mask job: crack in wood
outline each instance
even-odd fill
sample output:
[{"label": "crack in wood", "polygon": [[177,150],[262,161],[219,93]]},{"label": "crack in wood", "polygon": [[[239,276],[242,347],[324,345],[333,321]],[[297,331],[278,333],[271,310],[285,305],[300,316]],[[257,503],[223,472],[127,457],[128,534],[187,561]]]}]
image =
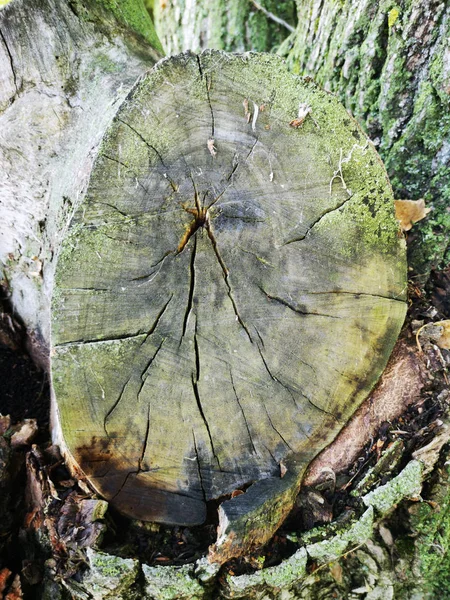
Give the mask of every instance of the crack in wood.
[{"label": "crack in wood", "polygon": [[145,335],[146,332],[141,329],[136,332],[131,334],[126,334],[108,337],[103,338],[91,339],[86,339],[88,340],[82,338],[77,340],[73,340],[69,342],[64,342],[59,344],[55,344],[55,348],[69,347],[87,344],[93,344],[100,343],[111,342],[129,339],[135,338],[140,336]]},{"label": "crack in wood", "polygon": [[235,397],[242,414],[245,424],[250,442],[252,449],[254,454],[258,454],[254,444],[249,425],[244,411],[238,396],[236,388],[234,383],[234,379],[232,373],[231,367],[229,367],[230,377],[231,382]]},{"label": "crack in wood", "polygon": [[[104,430],[107,436],[110,437],[107,424],[112,414],[117,408],[121,401],[126,388],[132,378],[132,374],[123,386],[118,398],[113,405],[109,410],[105,416],[104,421]],[[141,379],[141,383],[137,395],[138,399],[147,378],[147,376],[144,380],[144,377],[161,349],[164,343],[166,338],[163,339],[153,355],[147,363],[140,377]]]},{"label": "crack in wood", "polygon": [[209,239],[211,240],[212,246],[219,264],[221,267],[223,276],[227,289],[228,295],[234,310],[237,320],[246,333],[250,341],[253,345],[253,340],[247,327],[245,323],[241,317],[237,308],[237,305],[233,295],[231,286],[229,282],[229,272],[220,254],[218,247],[217,242],[213,233],[209,219],[208,219],[205,224]]},{"label": "crack in wood", "polygon": [[326,317],[334,319],[339,319],[342,318],[338,316],[315,312],[304,311],[294,306],[284,299],[277,296],[274,296],[265,291],[262,286],[258,286],[261,291],[265,294],[268,299],[279,303],[285,306],[297,314],[305,316],[315,316]]},{"label": "crack in wood", "polygon": [[205,82],[205,86],[207,98],[211,114],[211,137],[214,138],[215,130],[215,121],[211,102],[210,93],[211,81],[209,82],[206,74],[204,74],[201,64],[200,57],[198,54],[196,57],[199,71],[201,80]]},{"label": "crack in wood", "polygon": [[[159,151],[151,144],[131,125],[119,117],[116,117],[118,121],[126,126],[137,135],[146,146],[150,149],[154,151],[164,169],[169,170],[165,163]],[[174,192],[178,191],[179,187],[169,176],[167,173],[164,174],[171,186]]]},{"label": "crack in wood", "polygon": [[[126,213],[125,213],[119,209],[115,206],[109,203],[100,201],[97,201],[94,203],[110,207],[111,208],[118,212],[119,214],[125,217],[129,217],[130,216]],[[104,156],[110,160],[115,160],[108,157],[106,155],[102,155]]]},{"label": "crack in wood", "polygon": [[395,301],[403,304],[406,302],[397,297],[385,296],[385,295],[369,293],[358,292],[354,292],[339,290],[333,290],[329,291],[307,292],[301,292],[302,295],[320,295],[335,294],[350,295],[356,298],[361,296],[364,297],[369,297],[380,298]]},{"label": "crack in wood", "polygon": [[201,416],[208,434],[209,439],[212,452],[215,459],[218,465],[220,471],[222,471],[219,459],[216,453],[209,424],[206,418],[203,408],[199,392],[198,385],[199,380],[200,376],[200,361],[199,348],[197,338],[197,323],[194,333],[194,341],[195,363],[196,371],[191,376],[191,381],[195,398],[199,412]]},{"label": "crack in wood", "polygon": [[294,450],[290,445],[285,439],[283,436],[274,425],[266,406],[262,403],[263,406],[267,416],[270,425],[286,446],[290,451],[294,452]]},{"label": "crack in wood", "polygon": [[152,264],[149,268],[151,269],[156,267],[161,264],[161,268],[156,271],[153,271],[150,273],[143,275],[127,280],[128,281],[132,282],[148,280],[151,282],[155,276],[159,273],[162,267],[162,264],[167,257],[172,254],[173,254],[173,251],[167,251],[156,263]]},{"label": "crack in wood", "polygon": [[219,466],[219,470],[223,470],[221,468],[220,462],[216,453],[215,450],[210,429],[205,415],[203,409],[198,389],[198,382],[196,381],[194,373],[192,373],[191,380],[192,386],[198,409],[203,421],[208,434],[209,439],[211,448],[214,458]]},{"label": "crack in wood", "polygon": [[300,241],[304,240],[309,234],[314,227],[327,215],[342,208],[343,206],[353,198],[354,194],[352,195],[342,201],[335,206],[330,208],[326,210],[317,217],[306,229],[305,233],[295,238],[289,240],[280,245],[282,247]]},{"label": "crack in wood", "polygon": [[186,330],[188,323],[189,317],[192,311],[193,300],[195,284],[195,262],[197,247],[197,239],[195,236],[191,254],[190,267],[190,281],[188,299],[183,322],[182,334],[181,339],[185,336]]},{"label": "crack in wood", "polygon": [[163,345],[167,338],[163,338],[160,343],[153,355],[149,360],[146,365],[140,376],[141,382],[139,389],[137,393],[137,399],[139,400],[143,388],[148,377],[148,372],[160,351]]},{"label": "crack in wood", "polygon": [[[19,88],[18,87],[16,70],[15,69],[13,57],[5,37],[1,29],[0,30],[0,37],[5,47],[8,57],[13,77],[14,86],[16,91],[16,96],[19,92]],[[14,96],[11,100],[11,103],[14,102],[15,98]]]},{"label": "crack in wood", "polygon": [[[125,168],[133,174],[138,185],[143,189],[146,194],[149,194],[149,190],[139,181],[138,176],[134,170],[130,166],[123,162],[106,154],[102,153],[101,156]],[[123,213],[116,207],[112,205],[108,204],[104,202],[97,202],[97,203],[106,205],[116,209],[118,212],[126,217],[129,215]],[[120,180],[120,170],[118,170],[118,176]]]},{"label": "crack in wood", "polygon": [[259,331],[253,323],[253,328],[254,328],[263,348],[265,347],[264,341]]},{"label": "crack in wood", "polygon": [[130,376],[122,387],[122,388],[119,394],[118,398],[110,409],[109,409],[104,418],[103,428],[107,437],[110,437],[110,435],[107,428],[107,423],[109,419],[110,416],[116,408],[120,402],[122,398],[126,388],[132,377],[133,376]]},{"label": "crack in wood", "polygon": [[149,438],[150,424],[150,404],[148,405],[147,416],[147,421],[146,430],[144,438],[143,446],[142,450],[141,455],[138,461],[138,467],[137,474],[143,471],[142,467],[142,463],[145,457],[145,455],[147,448]]},{"label": "crack in wood", "polygon": [[195,434],[194,430],[192,430],[193,439],[195,452],[196,454],[196,458],[197,468],[200,486],[202,491],[203,498],[205,503],[207,502],[207,497],[205,489],[202,475],[201,471],[200,458],[196,441]]},{"label": "crack in wood", "polygon": [[145,338],[142,343],[141,346],[146,342],[149,337],[153,334],[157,327],[162,317],[166,311],[168,307],[174,296],[174,293],[171,293],[170,297],[162,308],[157,315],[155,320],[153,324],[149,330],[148,331]]}]

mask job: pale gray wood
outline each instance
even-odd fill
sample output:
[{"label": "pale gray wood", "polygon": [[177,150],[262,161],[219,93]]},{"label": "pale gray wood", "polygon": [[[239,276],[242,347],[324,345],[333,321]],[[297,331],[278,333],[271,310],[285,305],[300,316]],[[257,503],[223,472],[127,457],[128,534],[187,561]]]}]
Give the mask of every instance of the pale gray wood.
[{"label": "pale gray wood", "polygon": [[[205,517],[205,502],[262,479],[280,480],[280,463],[293,457],[303,467],[335,436],[372,387],[387,360],[405,314],[405,255],[393,212],[392,193],[383,167],[370,143],[335,99],[311,84],[289,74],[279,59],[266,55],[234,55],[208,51],[198,57],[189,53],[165,60],[136,85],[104,138],[84,202],[76,212],[59,256],[53,305],[53,379],[65,441],[74,459],[93,486],[124,513],[142,519],[185,524],[201,523]],[[289,125],[299,114],[299,103],[311,109],[300,127]]]}]

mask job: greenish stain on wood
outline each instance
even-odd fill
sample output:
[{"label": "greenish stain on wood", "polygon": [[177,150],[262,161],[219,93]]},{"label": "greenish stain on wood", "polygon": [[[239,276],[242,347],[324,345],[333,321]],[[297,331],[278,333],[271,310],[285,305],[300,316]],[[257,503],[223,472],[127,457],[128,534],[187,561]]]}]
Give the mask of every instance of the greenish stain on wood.
[{"label": "greenish stain on wood", "polygon": [[[274,518],[259,535],[268,537],[293,501],[305,465],[330,442],[368,394],[385,365],[404,318],[406,288],[405,249],[393,211],[392,193],[382,162],[353,120],[333,97],[309,82],[288,73],[281,60],[269,55],[232,55],[210,51],[198,56],[188,53],[162,61],[138,83],[122,106],[103,141],[84,202],[75,215],[59,256],[52,310],[53,382],[64,438],[74,460],[91,484],[119,510],[138,519],[187,524],[201,523],[205,517],[205,503],[256,481],[273,487],[273,507],[268,497],[265,512]],[[264,505],[245,506],[251,492],[230,501],[238,514],[264,515]],[[294,460],[290,487],[280,476],[280,462]],[[298,115],[300,103],[312,108],[301,127],[289,125]]]}]

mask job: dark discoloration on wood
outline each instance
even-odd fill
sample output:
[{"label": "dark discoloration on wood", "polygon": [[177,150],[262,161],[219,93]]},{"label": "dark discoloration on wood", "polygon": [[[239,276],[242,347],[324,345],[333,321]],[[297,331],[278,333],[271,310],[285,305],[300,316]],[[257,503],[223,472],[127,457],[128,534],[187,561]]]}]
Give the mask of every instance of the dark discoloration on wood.
[{"label": "dark discoloration on wood", "polygon": [[[288,496],[293,498],[304,466],[331,441],[371,389],[389,356],[405,314],[405,254],[393,213],[392,196],[385,172],[370,144],[353,136],[355,126],[332,96],[287,73],[279,59],[263,55],[232,56],[209,51],[198,57],[189,53],[164,61],[134,88],[108,132],[89,183],[86,201],[76,214],[59,258],[53,304],[53,381],[62,427],[69,451],[94,487],[124,513],[143,519],[182,524],[199,524],[205,519],[205,502],[257,481],[280,478],[279,462],[293,457],[299,466]],[[301,102],[311,106],[311,114],[298,129],[289,127]],[[246,504],[241,496],[229,503]],[[243,110],[246,99],[251,118]],[[284,510],[274,516],[273,527]]]}]

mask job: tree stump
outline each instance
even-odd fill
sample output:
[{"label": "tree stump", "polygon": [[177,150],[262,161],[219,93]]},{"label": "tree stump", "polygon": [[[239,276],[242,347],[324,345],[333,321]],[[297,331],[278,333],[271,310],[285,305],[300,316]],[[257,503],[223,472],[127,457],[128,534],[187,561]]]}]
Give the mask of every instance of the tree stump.
[{"label": "tree stump", "polygon": [[258,520],[273,509],[273,529],[291,506],[308,462],[330,443],[371,390],[386,363],[404,319],[406,290],[405,248],[394,216],[392,192],[383,166],[372,145],[337,100],[311,82],[291,75],[278,58],[268,55],[232,55],[209,50],[198,56],[188,53],[162,61],[135,85],[104,137],[84,201],[73,218],[59,254],[52,305],[52,379],[62,437],[75,468],[119,511],[135,518],[172,524],[196,525],[205,521],[207,503],[253,487],[223,504],[224,519],[235,519],[259,506]]}]

